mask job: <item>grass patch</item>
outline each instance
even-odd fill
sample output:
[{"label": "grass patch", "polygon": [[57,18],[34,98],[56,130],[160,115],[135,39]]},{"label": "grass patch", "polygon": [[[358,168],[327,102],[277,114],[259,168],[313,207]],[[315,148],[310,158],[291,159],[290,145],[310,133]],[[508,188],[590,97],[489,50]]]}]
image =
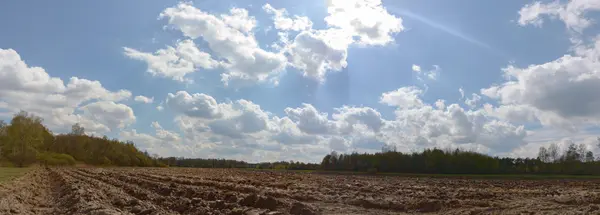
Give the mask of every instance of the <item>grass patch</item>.
[{"label": "grass patch", "polygon": [[21,176],[28,172],[31,169],[29,168],[18,168],[4,167],[0,167],[0,183],[4,183],[8,181]]}]

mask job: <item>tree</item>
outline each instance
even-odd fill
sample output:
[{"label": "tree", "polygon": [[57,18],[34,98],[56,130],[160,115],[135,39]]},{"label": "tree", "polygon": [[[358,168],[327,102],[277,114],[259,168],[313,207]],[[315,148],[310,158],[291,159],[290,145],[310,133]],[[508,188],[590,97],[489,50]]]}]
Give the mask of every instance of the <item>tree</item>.
[{"label": "tree", "polygon": [[538,159],[539,159],[543,162],[549,162],[549,156],[548,152],[545,147],[541,146],[543,147],[540,147],[538,155]]},{"label": "tree", "polygon": [[77,123],[72,126],[71,132],[70,134],[75,135],[82,136],[80,135],[85,135],[85,131],[84,127],[83,127],[78,123]]},{"label": "tree", "polygon": [[583,162],[586,160],[587,147],[585,144],[580,144],[578,148],[578,152],[577,153],[580,159],[579,160]]},{"label": "tree", "polygon": [[550,162],[557,162],[560,156],[559,153],[559,149],[556,143],[552,143],[549,147],[547,152],[549,156]]},{"label": "tree", "polygon": [[21,111],[13,117],[10,125],[5,128],[6,135],[2,150],[4,156],[15,164],[20,167],[26,166],[36,161],[38,149],[42,149],[46,145],[50,144],[53,140],[53,136],[49,131],[42,123],[42,119],[36,116],[28,114],[27,112]]},{"label": "tree", "polygon": [[563,155],[563,160],[568,162],[579,161],[580,159],[580,155],[579,157],[577,146],[573,143],[571,142]]},{"label": "tree", "polygon": [[0,159],[4,158],[3,157],[3,152],[2,154],[3,145],[6,140],[6,130],[7,124],[2,120],[0,120]]},{"label": "tree", "polygon": [[587,151],[586,155],[585,156],[585,162],[593,162],[594,160],[594,156],[592,151]]}]

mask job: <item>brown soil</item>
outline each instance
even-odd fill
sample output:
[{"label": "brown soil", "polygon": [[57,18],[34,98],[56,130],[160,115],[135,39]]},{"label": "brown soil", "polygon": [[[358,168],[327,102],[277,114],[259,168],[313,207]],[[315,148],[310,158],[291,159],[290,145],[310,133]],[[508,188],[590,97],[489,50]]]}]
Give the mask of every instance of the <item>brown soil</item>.
[{"label": "brown soil", "polygon": [[249,171],[230,169],[141,168],[61,168],[49,169],[39,168],[18,179],[0,186],[0,214],[196,214],[255,214],[259,215],[296,214],[411,214],[415,213],[446,214],[600,214],[600,180],[515,180],[467,179],[356,176],[348,175],[323,175],[304,173],[257,171]]}]

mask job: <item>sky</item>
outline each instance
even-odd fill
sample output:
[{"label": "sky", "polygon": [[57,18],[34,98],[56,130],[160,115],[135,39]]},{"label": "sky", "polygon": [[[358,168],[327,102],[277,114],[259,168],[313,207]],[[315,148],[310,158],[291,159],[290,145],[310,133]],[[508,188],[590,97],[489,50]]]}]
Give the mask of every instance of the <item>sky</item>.
[{"label": "sky", "polygon": [[165,1],[161,0],[103,1],[57,1],[0,1],[0,119],[7,121],[21,110],[40,116],[54,133],[68,133],[74,123],[84,126],[87,134],[133,141],[140,149],[162,156],[239,159],[252,162],[286,160],[318,162],[328,153],[379,152],[385,146],[395,146],[401,152],[414,152],[429,148],[459,148],[497,156],[536,157],[539,147],[555,143],[564,148],[571,143],[582,144],[599,154],[600,118],[600,31],[598,24],[600,0],[542,1],[462,1],[318,0],[296,1]]}]

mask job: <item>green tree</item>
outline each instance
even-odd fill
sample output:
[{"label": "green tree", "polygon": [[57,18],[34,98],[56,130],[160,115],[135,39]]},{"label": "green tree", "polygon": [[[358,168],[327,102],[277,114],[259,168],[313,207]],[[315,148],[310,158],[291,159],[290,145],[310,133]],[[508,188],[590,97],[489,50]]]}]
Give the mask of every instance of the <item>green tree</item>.
[{"label": "green tree", "polygon": [[585,162],[593,162],[595,160],[594,157],[593,152],[591,151],[587,151],[586,155],[585,156]]},{"label": "green tree", "polygon": [[49,131],[42,123],[42,119],[33,115],[28,114],[27,112],[21,111],[13,117],[10,125],[5,128],[6,135],[2,150],[5,157],[18,166],[21,167],[29,165],[35,162],[37,154],[39,149],[43,149],[45,145],[50,145],[53,140],[53,136]]}]

